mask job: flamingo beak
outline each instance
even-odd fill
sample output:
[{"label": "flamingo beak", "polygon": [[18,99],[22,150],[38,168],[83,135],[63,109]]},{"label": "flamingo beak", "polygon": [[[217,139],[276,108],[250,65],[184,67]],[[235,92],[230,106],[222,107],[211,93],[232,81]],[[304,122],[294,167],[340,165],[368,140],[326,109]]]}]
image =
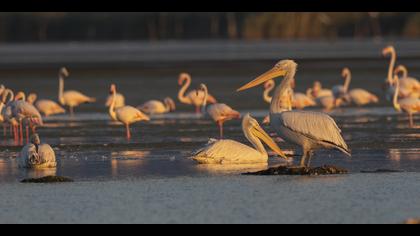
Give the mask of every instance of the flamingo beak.
[{"label": "flamingo beak", "polygon": [[252,81],[241,87],[242,88],[237,89],[237,92],[249,89],[250,88],[257,86],[265,82],[274,78],[286,75],[286,71],[281,69],[274,68],[270,70],[261,75]]},{"label": "flamingo beak", "polygon": [[265,143],[276,153],[281,157],[285,159],[287,159],[287,157],[285,154],[278,146],[274,141],[261,127],[257,126],[258,127],[254,127],[254,131],[255,135],[259,138]]}]

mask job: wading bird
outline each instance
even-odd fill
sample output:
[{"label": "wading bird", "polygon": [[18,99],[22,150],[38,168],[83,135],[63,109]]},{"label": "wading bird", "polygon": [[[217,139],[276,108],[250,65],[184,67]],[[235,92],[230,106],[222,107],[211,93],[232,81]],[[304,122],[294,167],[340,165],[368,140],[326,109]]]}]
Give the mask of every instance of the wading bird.
[{"label": "wading bird", "polygon": [[[185,95],[186,91],[189,87],[191,83],[191,77],[189,74],[185,73],[181,73],[179,76],[178,83],[181,87],[182,86],[178,93],[178,98],[180,102],[189,105],[194,105],[196,110],[195,109],[196,113],[200,113],[201,112],[200,108],[203,104],[203,101],[204,95],[203,91],[197,90],[193,90],[189,92]],[[216,103],[217,102],[215,98],[212,95],[208,94],[206,101],[207,103],[212,104]]]},{"label": "wading bird", "polygon": [[345,83],[343,87],[342,85],[342,89],[340,88],[336,91],[335,96],[339,98],[339,99],[343,99],[347,101],[347,102],[351,102],[357,105],[357,106],[361,106],[366,105],[372,103],[378,103],[379,101],[378,97],[375,95],[363,89],[359,88],[353,89],[349,91],[349,88],[351,80],[351,72],[349,68],[344,68],[342,71],[342,77],[345,78]]},{"label": "wading bird", "polygon": [[413,128],[414,126],[413,114],[420,112],[420,99],[418,98],[414,98],[410,97],[406,98],[398,99],[399,89],[399,80],[398,76],[394,75],[394,80],[396,84],[396,88],[394,94],[393,101],[393,105],[395,109],[399,112],[403,111],[408,114],[409,120],[409,124],[410,128]]},{"label": "wading bird", "polygon": [[395,69],[394,74],[398,75],[402,72],[402,77],[399,77],[399,97],[404,98],[409,97],[416,98],[420,98],[420,83],[416,78],[410,77],[408,75],[408,71],[406,67],[402,65],[400,65]]},{"label": "wading bird", "polygon": [[42,144],[38,135],[39,134],[33,134],[30,139],[30,143],[24,146],[19,155],[19,168],[33,168],[37,169],[42,168],[55,168],[57,165],[55,153],[51,146],[47,144]]},{"label": "wading bird", "polygon": [[96,99],[92,97],[89,97],[77,91],[73,90],[64,91],[64,82],[65,78],[69,76],[69,73],[67,69],[63,67],[59,71],[59,92],[58,99],[61,105],[66,106],[68,106],[70,111],[70,115],[73,116],[74,114],[74,107],[76,107],[84,103],[92,103],[96,101]]},{"label": "wading bird", "polygon": [[27,102],[31,104],[34,104],[40,113],[44,114],[45,118],[51,115],[66,113],[65,109],[55,102],[51,100],[43,99],[36,101],[37,99],[37,94],[33,93],[32,93],[28,95]]},{"label": "wading bird", "polygon": [[[216,104],[212,104],[207,107],[207,112],[212,118],[215,121],[219,128],[220,135],[220,139],[223,139],[223,125],[226,121],[234,119],[240,119],[240,114],[238,111],[234,110],[229,106],[225,104],[221,103],[214,103]],[[207,101],[208,91],[207,86],[203,84],[200,84],[200,88],[196,91],[200,91],[204,93],[204,95],[202,105],[202,113],[205,114]]]},{"label": "wading bird", "polygon": [[[288,101],[292,107],[293,108],[299,109],[303,109],[307,107],[315,106],[316,104],[314,100],[306,95],[302,93],[296,93],[293,91],[294,87],[294,83],[292,83],[292,87],[288,96],[290,96],[290,101]],[[265,82],[264,87],[265,89],[263,94],[263,98],[267,103],[271,103],[272,96],[269,96],[270,91],[272,91],[275,86],[275,82],[272,80],[268,80],[270,81]]]},{"label": "wading bird", "polygon": [[114,95],[113,96],[113,99],[110,107],[109,108],[109,114],[113,120],[119,121],[120,122],[124,124],[126,128],[126,136],[128,140],[131,139],[130,125],[133,123],[141,121],[148,121],[151,119],[150,118],[139,110],[131,106],[126,106],[118,108],[115,108],[116,98],[116,94],[117,92],[115,83],[110,86],[110,94]]},{"label": "wading bird", "polygon": [[170,112],[175,111],[176,107],[175,103],[171,98],[167,97],[162,102],[158,100],[152,100],[148,101],[137,107],[137,109],[138,109],[148,114],[159,114],[166,113]]},{"label": "wading bird", "polygon": [[333,119],[325,113],[302,111],[287,111],[287,108],[279,106],[279,102],[281,98],[290,86],[290,82],[294,79],[297,67],[297,64],[292,60],[282,60],[276,64],[273,68],[240,88],[237,91],[245,90],[261,84],[268,80],[281,76],[285,77],[279,86],[277,86],[270,106],[270,124],[280,137],[288,142],[292,143],[301,147],[303,151],[303,154],[300,165],[304,166],[307,158],[311,158],[315,150],[323,148],[330,149],[336,149],[350,156],[350,151],[347,145],[341,135],[341,131]]},{"label": "wading bird", "polygon": [[286,155],[282,151],[266,132],[261,128],[257,121],[248,114],[244,116],[242,123],[242,129],[247,140],[255,147],[253,148],[233,140],[219,140],[211,139],[207,145],[204,148],[200,149],[193,154],[193,160],[194,160],[201,164],[242,164],[263,163],[267,163],[268,159],[268,155],[261,141],[265,143],[276,153],[281,157],[287,159]]},{"label": "wading bird", "polygon": [[[115,108],[119,108],[125,106],[125,98],[123,94],[119,93],[116,94],[116,99]],[[113,95],[109,95],[107,98],[105,105],[106,107],[110,107],[112,103]]]}]

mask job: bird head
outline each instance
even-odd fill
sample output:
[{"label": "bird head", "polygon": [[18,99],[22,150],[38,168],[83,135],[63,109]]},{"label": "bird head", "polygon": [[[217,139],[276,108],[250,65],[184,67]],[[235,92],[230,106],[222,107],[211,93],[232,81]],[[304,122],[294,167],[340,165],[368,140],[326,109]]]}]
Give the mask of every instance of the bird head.
[{"label": "bird head", "polygon": [[33,134],[30,138],[30,142],[35,145],[40,145],[41,143],[40,138],[38,134]]},{"label": "bird head", "polygon": [[350,69],[346,67],[344,68],[343,69],[341,75],[344,79],[345,78],[351,74]]},{"label": "bird head", "polygon": [[184,72],[185,73],[180,73],[178,79],[178,85],[181,86],[184,82],[186,80],[190,78],[191,78],[189,74]]},{"label": "bird head", "polygon": [[109,92],[111,94],[116,93],[116,85],[115,84],[111,84]]},{"label": "bird head", "polygon": [[66,67],[61,67],[63,68],[60,68],[59,72],[59,76],[62,77],[68,77],[69,75],[69,73]]},{"label": "bird head", "polygon": [[166,97],[164,100],[164,103],[168,105],[170,109],[170,111],[174,111],[176,110],[176,106],[174,101],[170,97]]},{"label": "bird head", "polygon": [[384,57],[388,55],[388,54],[392,54],[395,53],[395,48],[392,46],[388,46],[386,47],[382,50],[382,54]]}]

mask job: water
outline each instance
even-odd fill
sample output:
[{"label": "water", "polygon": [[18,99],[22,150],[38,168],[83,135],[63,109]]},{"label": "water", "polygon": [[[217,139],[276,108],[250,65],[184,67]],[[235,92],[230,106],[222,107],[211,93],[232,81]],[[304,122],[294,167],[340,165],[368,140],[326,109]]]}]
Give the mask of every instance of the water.
[{"label": "water", "polygon": [[[234,62],[218,67],[190,66],[146,68],[135,70],[70,70],[71,76],[66,82],[66,89],[77,89],[99,99],[98,103],[83,105],[76,110],[76,117],[61,115],[45,119],[46,126],[39,128],[40,139],[53,146],[58,158],[58,168],[51,170],[35,171],[18,169],[16,157],[21,148],[8,139],[0,141],[0,207],[4,210],[0,214],[0,222],[131,222],[259,222],[367,222],[398,223],[409,217],[420,217],[420,209],[403,205],[418,206],[418,194],[420,173],[420,133],[418,129],[409,129],[406,115],[396,113],[384,100],[378,105],[365,108],[342,108],[331,113],[342,130],[344,137],[352,151],[352,159],[336,151],[318,151],[311,165],[331,164],[350,169],[351,175],[326,177],[247,177],[238,175],[243,172],[261,170],[273,165],[284,164],[282,160],[272,158],[268,165],[209,166],[196,164],[189,157],[191,152],[205,144],[209,138],[216,138],[219,130],[212,121],[192,113],[193,108],[178,103],[178,112],[153,117],[149,123],[137,123],[132,126],[133,140],[126,141],[124,127],[117,123],[110,121],[104,104],[110,82],[117,82],[119,91],[125,94],[129,105],[138,105],[147,100],[170,96],[176,99],[177,89],[177,73],[181,71],[192,71],[194,88],[201,82],[207,83],[211,93],[243,114],[249,113],[260,121],[267,114],[268,106],[261,99],[262,87],[239,93],[234,92],[237,88],[272,66],[273,62],[262,61],[254,64],[246,62]],[[57,82],[54,71],[36,70],[32,72],[3,72],[0,82],[17,90],[36,91],[40,98],[56,98]],[[297,74],[298,91],[304,91],[314,78],[321,80],[328,87],[342,82],[337,65],[344,62],[303,61]],[[354,62],[354,67],[352,87],[364,87],[383,98],[381,83],[386,75],[386,67],[373,69]],[[51,174],[72,177],[76,183],[60,185],[22,185],[17,182],[26,177],[37,177]],[[228,121],[225,128],[226,137],[249,144],[243,136],[239,121]],[[279,141],[279,146],[294,157],[292,161],[298,164],[300,152],[289,144]],[[42,204],[34,208],[24,208],[14,211],[21,201],[31,201],[31,196],[35,196]],[[361,174],[360,170],[402,169],[404,173],[382,174]],[[74,209],[58,213],[59,204],[67,201],[74,202]],[[49,213],[36,219],[30,218],[43,206]],[[330,211],[327,205],[339,206],[339,202],[348,202],[343,206]],[[389,201],[384,207],[374,200],[378,198]],[[316,200],[317,205],[308,203],[312,200],[308,196],[323,197]],[[89,218],[87,209],[97,209],[97,213]],[[92,197],[98,199],[99,204],[83,201]],[[137,194],[142,198],[140,206],[135,201]],[[267,207],[278,202],[283,202],[276,208]],[[183,191],[192,195],[192,199],[188,199]],[[108,197],[115,198],[119,201],[108,201]],[[107,217],[111,213],[120,217]],[[188,203],[188,208],[180,207]],[[360,211],[370,209],[369,213]],[[171,203],[172,198],[179,199]],[[292,188],[294,193],[287,193]],[[380,188],[379,192],[371,191]]]}]

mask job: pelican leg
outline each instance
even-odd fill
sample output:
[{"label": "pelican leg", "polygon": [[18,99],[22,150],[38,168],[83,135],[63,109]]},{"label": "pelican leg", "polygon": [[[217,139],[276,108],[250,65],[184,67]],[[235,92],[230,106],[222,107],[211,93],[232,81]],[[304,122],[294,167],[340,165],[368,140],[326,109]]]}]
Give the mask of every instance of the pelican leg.
[{"label": "pelican leg", "polygon": [[303,154],[301,159],[300,166],[303,167],[305,166],[306,159],[308,155],[308,151],[304,150],[303,149]]},{"label": "pelican leg", "polygon": [[127,140],[130,140],[131,138],[131,134],[129,125],[127,124],[126,126],[126,130]]},{"label": "pelican leg", "polygon": [[306,167],[310,167],[310,164],[314,153],[312,152],[314,151],[309,151],[308,154],[309,156]]}]

